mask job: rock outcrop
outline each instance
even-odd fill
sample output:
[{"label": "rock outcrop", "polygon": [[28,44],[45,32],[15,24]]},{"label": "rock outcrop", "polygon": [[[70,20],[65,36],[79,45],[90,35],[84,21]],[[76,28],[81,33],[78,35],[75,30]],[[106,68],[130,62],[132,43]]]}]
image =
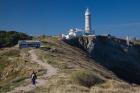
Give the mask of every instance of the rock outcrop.
[{"label": "rock outcrop", "polygon": [[83,36],[85,37],[79,37],[68,40],[66,40],[64,41],[71,45],[80,48],[86,52],[88,56],[92,58],[98,63],[115,73],[118,77],[130,83],[133,83],[140,84],[140,45],[136,45],[131,42],[130,45],[131,46],[128,46],[125,40],[113,37],[108,36],[98,36],[94,37],[90,36],[89,37]]}]

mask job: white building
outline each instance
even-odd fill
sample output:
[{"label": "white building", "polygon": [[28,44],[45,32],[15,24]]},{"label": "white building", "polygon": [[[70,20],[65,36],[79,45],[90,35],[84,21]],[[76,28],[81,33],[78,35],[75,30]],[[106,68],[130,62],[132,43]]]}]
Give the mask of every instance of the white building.
[{"label": "white building", "polygon": [[91,24],[91,14],[88,8],[87,8],[85,12],[85,30],[86,31],[75,28],[76,29],[70,29],[67,35],[62,34],[62,38],[69,39],[76,37],[83,36],[95,36],[95,31],[96,30],[92,31]]},{"label": "white building", "polygon": [[83,35],[83,31],[79,29],[75,28],[74,29],[70,29],[67,35],[62,34],[62,38],[69,39],[76,37],[82,36]]},{"label": "white building", "polygon": [[130,44],[129,40],[129,36],[126,36],[126,43],[129,47],[129,42]]},{"label": "white building", "polygon": [[80,36],[84,35],[83,34],[82,30],[76,28],[74,29],[70,29],[69,34],[69,35],[75,37]]},{"label": "white building", "polygon": [[85,12],[85,33],[90,34],[92,30],[91,25],[91,14],[88,8],[87,8]]}]

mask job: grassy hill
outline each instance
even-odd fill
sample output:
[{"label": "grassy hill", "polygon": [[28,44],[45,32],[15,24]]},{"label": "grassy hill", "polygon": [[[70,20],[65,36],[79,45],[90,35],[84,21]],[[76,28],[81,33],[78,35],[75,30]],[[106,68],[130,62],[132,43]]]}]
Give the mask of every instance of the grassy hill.
[{"label": "grassy hill", "polygon": [[[36,53],[40,59],[50,64],[54,67],[58,69],[58,71],[57,75],[50,77],[52,78],[47,78],[46,86],[38,87],[34,90],[25,93],[135,93],[139,93],[140,89],[140,86],[136,84],[131,84],[126,80],[123,78],[118,76],[118,74],[111,69],[105,65],[104,66],[105,63],[110,65],[111,66],[117,66],[115,65],[117,64],[113,65],[113,61],[108,62],[104,61],[104,63],[99,60],[104,60],[104,57],[100,56],[99,55],[98,61],[93,55],[91,51],[91,55],[88,54],[88,49],[86,44],[88,44],[88,40],[87,38],[75,39],[76,43],[71,44],[66,42],[62,41],[60,37],[46,36],[42,36],[44,37],[37,37],[34,39],[40,39],[42,42],[43,47],[39,49],[35,49]],[[27,54],[30,49],[25,49],[19,50],[14,48],[9,48],[7,49],[3,49],[0,54],[2,54],[0,58],[0,60],[6,60],[4,61],[0,61],[1,70],[0,71],[1,74],[0,79],[1,77],[0,86],[0,92],[9,90],[19,85],[22,85],[30,83],[29,81],[26,81],[26,78],[29,78],[30,73],[34,67],[40,74],[44,71],[36,64],[32,64],[30,61],[26,60],[28,58]],[[115,47],[108,44],[115,44],[115,42],[113,39],[107,43],[109,39],[105,40],[103,37],[99,37],[99,38],[95,38],[98,40],[92,40],[94,41],[102,43],[97,45],[100,46],[99,51],[97,52],[93,52],[95,53],[99,53],[98,55],[102,54],[104,47],[102,46],[107,46],[111,48],[108,52],[110,53],[112,52],[109,57],[106,58],[110,59],[115,57],[113,57],[115,53],[111,50],[117,48],[113,48]],[[8,74],[7,78],[3,79],[2,76],[7,74],[4,73],[5,71],[12,74]],[[11,69],[10,69],[12,65],[13,64],[17,64]],[[14,51],[18,51],[14,54],[10,53],[14,53]],[[20,61],[17,61],[17,58],[20,59]],[[121,64],[121,66],[119,67],[121,67],[125,64]],[[9,80],[8,77],[12,77]],[[119,51],[121,50],[115,50],[117,51],[115,52]],[[17,79],[18,76],[22,76],[18,78]],[[100,38],[103,38],[103,39],[100,40]],[[15,70],[16,74],[14,74]],[[127,67],[124,68],[127,69]],[[115,63],[117,62],[116,60]],[[130,70],[125,70],[128,71]],[[10,81],[11,83],[8,82]]]},{"label": "grassy hill", "polygon": [[[119,77],[118,76],[114,71],[108,68],[101,63],[100,63],[95,59],[86,54],[88,53],[87,52],[85,48],[84,50],[85,45],[84,47],[81,46],[82,44],[87,45],[83,43],[77,46],[78,43],[76,43],[76,46],[72,46],[69,44],[62,41],[61,42],[61,38],[57,37],[47,37],[43,39],[41,39],[44,47],[38,50],[37,51],[39,57],[40,55],[40,59],[44,60],[48,63],[59,69],[59,74],[49,79],[49,80],[46,86],[42,88],[43,87],[35,89],[36,93],[41,93],[45,92],[50,93],[127,93],[138,92],[140,87],[138,86],[140,85],[131,84],[130,85],[128,81],[124,81],[124,79]],[[112,41],[113,42],[115,43],[116,42]],[[113,60],[112,63],[113,65]]]}]

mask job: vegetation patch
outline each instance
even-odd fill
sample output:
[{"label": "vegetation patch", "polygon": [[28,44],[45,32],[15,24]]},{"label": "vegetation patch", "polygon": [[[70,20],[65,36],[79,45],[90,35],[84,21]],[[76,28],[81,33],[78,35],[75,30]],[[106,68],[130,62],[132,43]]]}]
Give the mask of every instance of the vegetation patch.
[{"label": "vegetation patch", "polygon": [[106,81],[106,82],[102,84],[98,84],[97,86],[101,88],[106,89],[113,88],[113,83],[117,83],[114,81],[109,80],[111,81]]},{"label": "vegetation patch", "polygon": [[18,78],[12,81],[12,83],[18,83],[26,79],[28,79],[28,77],[18,77]]},{"label": "vegetation patch", "polygon": [[32,39],[32,37],[27,35],[27,34],[19,32],[13,31],[0,31],[0,38],[1,36],[0,41],[0,48],[6,47],[10,47],[15,45],[19,42],[17,41],[20,40]]},{"label": "vegetation patch", "polygon": [[5,67],[8,62],[9,64],[9,61],[5,59],[5,56],[4,58],[0,56],[0,73],[3,68],[4,70],[4,66]]},{"label": "vegetation patch", "polygon": [[80,70],[73,72],[71,75],[72,79],[79,84],[85,86],[86,87],[90,87],[96,84],[103,83],[105,80],[100,76],[90,71],[86,70]]},{"label": "vegetation patch", "polygon": [[20,55],[20,51],[17,49],[12,49],[10,50],[3,52],[5,53],[0,54],[0,56],[4,56],[13,57],[19,57]]}]

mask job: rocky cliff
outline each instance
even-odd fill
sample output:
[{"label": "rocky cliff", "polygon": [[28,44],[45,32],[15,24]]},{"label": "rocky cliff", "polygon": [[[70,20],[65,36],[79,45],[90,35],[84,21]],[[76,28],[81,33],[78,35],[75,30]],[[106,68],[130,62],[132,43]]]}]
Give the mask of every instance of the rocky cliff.
[{"label": "rocky cliff", "polygon": [[108,36],[98,36],[94,37],[90,36],[89,37],[83,36],[85,37],[81,37],[70,39],[71,40],[66,40],[64,41],[71,45],[80,48],[85,51],[88,55],[98,63],[115,73],[118,77],[130,83],[133,83],[140,84],[140,46],[138,45],[136,45],[131,42],[129,46],[127,45],[125,40],[113,37]]}]

